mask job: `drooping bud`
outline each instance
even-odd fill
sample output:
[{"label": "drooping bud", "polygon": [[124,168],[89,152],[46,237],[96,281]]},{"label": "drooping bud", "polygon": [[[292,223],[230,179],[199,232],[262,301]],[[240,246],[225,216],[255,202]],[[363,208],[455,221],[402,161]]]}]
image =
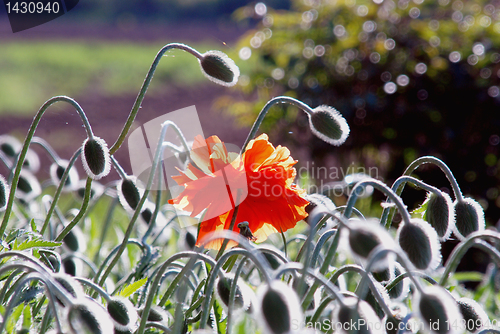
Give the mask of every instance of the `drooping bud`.
[{"label": "drooping bud", "polygon": [[[238,279],[235,294],[233,305],[234,309],[240,309],[247,310],[251,305],[253,297],[253,291],[241,280],[243,279]],[[222,304],[226,309],[229,305],[231,284],[232,285],[234,281],[234,274],[227,273],[224,277],[217,279],[215,287],[217,295],[222,302]]]},{"label": "drooping bud", "polygon": [[437,268],[441,261],[440,245],[437,234],[430,224],[423,220],[418,218],[414,218],[408,223],[401,223],[397,232],[396,239],[402,249],[416,268],[422,270],[433,270]]},{"label": "drooping bud", "polygon": [[[168,322],[171,317],[169,313],[167,312],[162,308],[156,305],[154,305],[150,308],[147,320],[153,322],[168,323]],[[144,309],[142,308],[138,310],[138,315],[142,318]]]},{"label": "drooping bud", "polygon": [[22,145],[17,138],[14,137],[9,135],[1,135],[0,138],[0,150],[8,157],[12,159],[14,159],[21,150],[22,149]]},{"label": "drooping bud", "polygon": [[82,149],[82,160],[83,166],[88,176],[94,180],[98,180],[108,175],[111,167],[109,150],[105,141],[98,137],[92,137],[87,139],[83,142]]},{"label": "drooping bud", "polygon": [[21,171],[17,185],[16,197],[17,197],[26,203],[28,203],[34,199],[42,193],[42,190],[40,184],[35,176],[31,173],[25,170],[21,170]]},{"label": "drooping bud", "polygon": [[312,113],[308,114],[311,131],[318,137],[328,143],[335,146],[339,146],[345,142],[349,134],[350,129],[344,117],[335,109],[329,106],[323,105],[313,109]]},{"label": "drooping bud", "polygon": [[[374,294],[372,290],[370,289],[367,294],[364,300],[370,305],[380,319],[382,319],[385,315],[384,309],[383,308],[379,303]],[[385,304],[388,305],[390,304],[390,298],[386,290],[382,284],[376,281],[373,281],[373,284],[384,301]]]},{"label": "drooping bud", "polygon": [[[348,221],[349,238],[348,236],[349,243],[352,253],[359,257],[362,260],[367,260],[373,250],[380,245],[384,245],[389,248],[393,246],[394,242],[390,234],[375,221],[369,220],[363,221],[352,219]],[[372,269],[379,271],[389,267],[389,263],[392,261],[393,255],[392,252],[390,255],[374,263]]]},{"label": "drooping bud", "polygon": [[480,330],[482,327],[490,325],[490,321],[488,316],[484,310],[479,303],[472,299],[467,297],[463,297],[459,299],[458,298],[457,303],[461,313],[465,321],[464,321],[467,331],[474,333]]},{"label": "drooping bud", "polygon": [[463,201],[456,200],[454,203],[454,209],[456,222],[455,223],[454,234],[461,240],[468,236],[471,233],[484,230],[485,226],[484,212],[480,204],[471,198],[464,198]]},{"label": "drooping bud", "polygon": [[275,280],[269,285],[264,285],[259,288],[258,295],[258,300],[257,307],[267,332],[275,334],[279,334],[288,333],[297,330],[297,328],[293,328],[292,324],[301,324],[303,316],[301,310],[299,298],[294,290],[287,285],[280,281]]},{"label": "drooping bud", "polygon": [[[432,333],[449,334],[461,333],[460,326],[462,322],[462,317],[456,301],[445,289],[437,285],[432,286],[427,286],[423,292],[424,293],[417,293],[413,304],[413,310],[423,321],[424,326],[427,331]],[[456,324],[455,326],[451,324]]]},{"label": "drooping bud", "polygon": [[137,184],[137,178],[134,176],[128,176],[120,181],[117,186],[118,193],[118,197],[121,204],[126,210],[131,211],[136,209],[144,192],[144,191],[139,188]]},{"label": "drooping bud", "polygon": [[[309,202],[305,209],[305,211],[309,214],[306,218],[306,222],[311,225],[312,220],[311,215],[314,209],[319,207],[322,212],[331,212],[335,211],[336,207],[332,200],[326,196],[321,194],[314,193],[312,194],[306,194],[306,198]],[[331,220],[329,218],[329,223]]]},{"label": "drooping bud", "polygon": [[82,298],[69,307],[68,315],[67,313],[68,322],[71,332],[75,334],[87,333],[92,334],[109,334],[114,332],[114,328],[113,323],[108,313],[102,306],[92,300]]},{"label": "drooping bud", "polygon": [[110,316],[113,321],[115,329],[121,332],[135,332],[137,325],[138,315],[137,311],[134,306],[129,300],[125,298],[115,297],[111,297],[111,298],[107,305],[107,309]]},{"label": "drooping bud", "polygon": [[428,206],[426,210],[421,217],[430,224],[436,231],[440,241],[445,241],[448,239],[455,224],[455,215],[452,202],[450,197],[447,193],[441,192],[438,194],[429,191],[426,199],[422,205]]},{"label": "drooping bud", "polygon": [[333,323],[337,323],[341,333],[350,334],[380,334],[384,333],[382,323],[370,305],[366,302],[362,300],[359,300],[355,297],[349,296],[343,299],[344,305],[339,305],[335,310]]},{"label": "drooping bud", "polygon": [[[62,273],[56,273],[52,275],[52,276],[56,282],[58,282],[64,289],[70,295],[74,298],[79,298],[84,296],[84,292],[82,287],[80,283],[73,278],[72,276]],[[58,297],[57,299],[60,304],[64,304]]]},{"label": "drooping bud", "polygon": [[[397,301],[403,301],[408,295],[410,291],[410,284],[408,279],[406,278],[401,281],[397,284],[390,290],[388,291],[389,297]],[[394,262],[394,276],[397,277],[403,273],[406,272],[402,266],[398,262]]]},{"label": "drooping bud", "polygon": [[[59,160],[58,162],[54,162],[50,168],[50,175],[53,183],[58,186],[65,171],[70,161],[64,160]],[[76,169],[73,165],[70,170],[67,178],[65,183],[63,187],[63,191],[72,191],[76,189],[79,181],[79,177]]]},{"label": "drooping bud", "polygon": [[74,252],[78,252],[82,253],[85,252],[86,248],[86,242],[84,234],[78,226],[74,226],[68,234],[64,237],[63,241],[63,245],[71,251]]},{"label": "drooping bud", "polygon": [[62,265],[64,272],[65,273],[72,276],[80,276],[80,275],[82,271],[82,267],[81,260],[71,256],[72,257],[67,257],[62,260]]},{"label": "drooping bud", "polygon": [[240,74],[239,69],[231,58],[230,58],[224,53],[220,51],[216,50],[211,50],[203,54],[201,59],[199,60],[203,74],[210,80],[220,85],[227,86],[234,86],[237,82]]},{"label": "drooping bud", "polygon": [[[103,185],[95,181],[93,181],[91,187],[90,192],[90,199],[92,199],[101,196],[105,190]],[[77,190],[74,192],[77,198],[81,200],[85,197],[86,180],[80,180],[77,186]]]},{"label": "drooping bud", "polygon": [[0,212],[3,212],[6,208],[8,201],[9,194],[10,190],[10,188],[4,177],[1,174],[0,176]]}]

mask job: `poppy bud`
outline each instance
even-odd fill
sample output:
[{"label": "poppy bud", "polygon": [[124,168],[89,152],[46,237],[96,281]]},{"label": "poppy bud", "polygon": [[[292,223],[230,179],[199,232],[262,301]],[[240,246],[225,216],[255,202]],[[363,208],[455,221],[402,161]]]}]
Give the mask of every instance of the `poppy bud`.
[{"label": "poppy bud", "polygon": [[82,253],[85,252],[86,248],[86,243],[84,234],[78,226],[74,226],[70,232],[64,237],[63,241],[63,245],[73,252],[78,252]]},{"label": "poppy bud", "polygon": [[87,139],[83,142],[82,149],[82,162],[85,170],[88,176],[94,180],[98,180],[108,175],[110,171],[111,164],[110,163],[110,156],[108,148],[106,142],[102,139],[98,137],[92,137]]},{"label": "poppy bud", "polygon": [[343,299],[344,304],[337,307],[334,316],[334,321],[342,331],[339,332],[343,333],[356,334],[360,333],[371,334],[380,334],[384,333],[382,323],[370,305],[361,299],[358,303],[358,299],[355,297],[350,296]]},{"label": "poppy bud", "polygon": [[[381,319],[383,318],[385,314],[384,310],[375,297],[375,296],[370,288],[367,294],[365,300],[373,309],[379,318]],[[386,305],[390,305],[390,298],[386,290],[382,284],[376,281],[373,281],[373,284],[384,301]]]},{"label": "poppy bud", "polygon": [[227,86],[234,86],[237,82],[240,74],[239,69],[231,58],[228,57],[225,53],[216,50],[212,50],[207,52],[203,54],[201,59],[199,60],[203,74],[210,80],[220,85]]},{"label": "poppy bud", "polygon": [[432,192],[428,192],[427,197],[423,204],[427,206],[426,210],[421,217],[430,224],[436,231],[440,241],[446,241],[450,236],[452,229],[455,224],[455,215],[452,202],[450,196],[442,191],[438,194]]},{"label": "poppy bud", "polygon": [[[401,301],[405,299],[408,295],[410,290],[410,284],[408,280],[409,279],[403,279],[390,290],[388,292],[390,298],[394,299],[397,301]],[[404,269],[398,262],[394,262],[394,276],[397,277],[406,271]]]},{"label": "poppy bud", "polygon": [[35,176],[31,173],[23,169],[20,174],[19,179],[17,185],[17,189],[16,196],[20,199],[26,203],[28,203],[34,199],[41,194],[42,190],[40,184]]},{"label": "poppy bud", "polygon": [[[96,197],[99,197],[104,191],[104,187],[103,185],[99,183],[94,181],[91,186],[90,193],[90,199],[92,199]],[[76,189],[75,194],[79,199],[83,199],[85,195],[86,184],[86,180],[80,180],[77,186],[77,191]]]},{"label": "poppy bud", "polygon": [[[253,292],[240,278],[237,283],[233,305],[234,309],[242,309],[246,310],[250,308]],[[230,290],[234,280],[234,274],[227,274],[222,278],[218,278],[215,286],[217,295],[220,299],[223,305],[227,308],[229,305]]]},{"label": "poppy bud", "polygon": [[34,150],[28,149],[23,165],[23,167],[27,169],[33,173],[37,173],[39,171],[40,167],[40,161],[38,155]]},{"label": "poppy bud", "polygon": [[1,174],[0,177],[0,212],[3,212],[6,208],[6,207],[8,200],[9,193],[10,191],[9,186],[5,179]]},{"label": "poppy bud", "polygon": [[299,328],[293,328],[292,324],[302,324],[302,315],[299,298],[294,290],[284,283],[280,281],[274,281],[269,285],[264,285],[259,289],[258,296],[258,306],[262,322],[269,333],[277,334],[288,333],[296,330]]},{"label": "poppy bud", "polygon": [[134,332],[136,328],[136,323],[138,318],[138,314],[134,306],[128,299],[124,298],[115,297],[111,297],[111,300],[108,302],[107,307],[108,312],[112,319],[116,330],[123,332]]},{"label": "poppy bud", "polygon": [[437,268],[441,261],[440,245],[437,234],[430,224],[421,219],[415,218],[408,223],[402,223],[398,229],[396,239],[402,249],[416,268],[422,270],[433,270]]},{"label": "poppy bud", "polygon": [[[61,285],[67,293],[68,293],[74,298],[78,298],[84,296],[84,292],[82,287],[80,283],[73,278],[72,276],[62,273],[57,273],[52,275],[53,279]],[[58,297],[57,299],[60,304],[64,304]]]},{"label": "poppy bud", "polygon": [[485,226],[484,213],[482,208],[479,203],[471,198],[465,198],[461,201],[457,200],[454,203],[455,219],[456,219],[454,231],[455,235],[461,240],[468,236],[470,233],[484,230]]},{"label": "poppy bud", "polygon": [[132,211],[136,209],[139,203],[143,193],[137,185],[137,178],[134,176],[129,176],[124,178],[118,183],[117,187],[118,193],[118,197],[121,204],[126,210]]},{"label": "poppy bud", "polygon": [[344,117],[335,109],[329,106],[323,105],[313,109],[312,113],[308,114],[311,131],[318,137],[328,143],[335,146],[339,146],[345,142],[349,134],[350,129]]},{"label": "poppy bud", "polygon": [[436,285],[432,286],[427,286],[422,293],[417,293],[413,304],[412,302],[414,312],[416,312],[423,321],[424,326],[428,332],[443,334],[452,334],[461,332],[458,324],[461,324],[463,320],[456,301],[454,299],[444,288]]},{"label": "poppy bud", "polygon": [[[387,231],[383,228],[375,221],[363,221],[351,219],[347,225],[349,232],[349,238],[348,236],[349,243],[352,253],[364,260],[368,259],[372,251],[379,245],[385,245],[389,248],[395,243]],[[379,261],[378,261],[373,265],[372,269],[378,271],[388,268],[390,261],[387,256]],[[391,254],[388,256],[392,259],[393,255]]]},{"label": "poppy bud", "polygon": [[[154,305],[150,308],[147,321],[164,323],[168,323],[168,322],[170,318],[170,314],[166,312],[163,308],[162,308],[158,306]],[[138,312],[139,316],[143,317],[143,308],[142,308],[138,310]]]},{"label": "poppy bud", "polygon": [[472,299],[463,297],[459,299],[458,298],[457,303],[461,313],[465,321],[465,326],[467,331],[474,333],[481,329],[481,328],[490,324],[489,318],[488,316],[479,303]]},{"label": "poppy bud", "polygon": [[373,276],[377,281],[382,283],[390,281],[395,278],[394,277],[393,262],[391,262],[389,266],[386,268],[382,270],[375,270],[377,271],[372,270],[372,272],[371,272]]},{"label": "poppy bud", "polygon": [[109,334],[114,332],[114,328],[113,323],[108,313],[104,310],[102,306],[90,299],[81,299],[69,307],[68,318],[68,322],[71,332],[75,334],[83,333],[96,334]]},{"label": "poppy bud", "polygon": [[17,138],[14,137],[9,135],[1,135],[0,138],[0,149],[7,157],[11,158],[15,158],[22,148],[22,145]]},{"label": "poppy bud", "polygon": [[64,272],[65,273],[72,276],[80,276],[80,275],[82,271],[82,267],[81,260],[77,259],[73,257],[68,257],[62,260],[62,265]]},{"label": "poppy bud", "polygon": [[[53,183],[58,186],[65,171],[70,161],[64,160],[60,160],[52,164],[50,168],[50,175]],[[75,167],[73,165],[70,170],[67,178],[63,187],[63,190],[67,191],[71,191],[76,189],[79,179],[78,173]]]}]

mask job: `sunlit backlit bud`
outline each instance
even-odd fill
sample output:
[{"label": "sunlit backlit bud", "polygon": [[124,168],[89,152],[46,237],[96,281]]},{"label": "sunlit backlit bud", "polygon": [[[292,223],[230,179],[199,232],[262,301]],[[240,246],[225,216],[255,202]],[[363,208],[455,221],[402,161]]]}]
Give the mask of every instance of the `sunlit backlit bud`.
[{"label": "sunlit backlit bud", "polygon": [[230,58],[224,53],[220,51],[216,50],[211,50],[204,53],[199,61],[203,72],[206,77],[210,80],[220,85],[227,86],[233,86],[237,83],[240,73],[239,69],[231,58]]},{"label": "sunlit backlit bud", "polygon": [[62,266],[64,273],[76,277],[81,276],[82,271],[83,269],[82,262],[80,259],[70,256],[72,257],[67,257],[62,260]]},{"label": "sunlit backlit bud", "polygon": [[[443,334],[457,334],[462,332],[460,324],[461,324],[463,319],[456,301],[445,289],[437,285],[425,287],[423,293],[416,293],[412,305],[413,311],[419,316],[423,323],[427,332]],[[457,324],[457,326],[450,325],[452,324]]]},{"label": "sunlit backlit bud", "polygon": [[[382,245],[388,248],[394,247],[394,241],[388,232],[375,220],[363,220],[365,221],[350,219],[347,225],[349,232],[349,237],[348,237],[350,248],[353,254],[360,258],[360,260],[367,260],[371,253],[377,246]],[[389,267],[389,263],[393,260],[393,253],[390,254],[373,263],[372,270],[380,271]]]},{"label": "sunlit backlit bud", "polygon": [[17,185],[16,197],[17,197],[26,203],[28,203],[34,199],[41,194],[42,190],[40,184],[35,176],[31,173],[23,169],[20,174],[19,179]]},{"label": "sunlit backlit bud", "polygon": [[340,331],[340,333],[353,334],[380,334],[384,333],[383,329],[383,325],[373,309],[368,303],[362,300],[358,302],[357,297],[346,297],[343,301],[345,305],[340,305],[335,309],[333,322],[337,324]]},{"label": "sunlit backlit bud", "polygon": [[1,174],[0,176],[0,212],[3,212],[6,208],[8,201],[9,194],[10,190],[10,188],[4,177]]},{"label": "sunlit backlit bud", "polygon": [[479,331],[483,327],[490,325],[490,321],[488,316],[484,310],[479,303],[474,300],[470,298],[463,297],[459,299],[458,298],[457,302],[462,315],[465,321],[466,330],[473,333]]},{"label": "sunlit backlit bud", "polygon": [[455,220],[455,224],[454,233],[459,239],[463,239],[471,233],[478,231],[484,231],[485,225],[484,212],[480,204],[471,198],[464,198],[462,202],[457,200],[454,202]]},{"label": "sunlit backlit bud", "polygon": [[[305,221],[309,224],[313,221],[311,214],[314,209],[319,208],[321,212],[331,212],[335,211],[336,207],[330,198],[321,194],[314,193],[312,194],[306,194],[306,198],[309,202],[305,209],[305,211],[309,214]],[[327,225],[333,225],[332,219],[328,219]]]},{"label": "sunlit backlit bud", "polygon": [[132,303],[128,299],[119,297],[111,297],[111,299],[107,305],[107,310],[113,321],[115,329],[121,332],[135,332],[137,325],[138,315],[137,311]]},{"label": "sunlit backlit bud", "polygon": [[[80,283],[73,278],[72,276],[62,273],[57,273],[52,275],[53,279],[60,284],[65,291],[66,292],[74,298],[79,298],[84,296],[84,292],[82,287]],[[61,304],[65,304],[58,298],[57,299]]]},{"label": "sunlit backlit bud", "polygon": [[[234,301],[232,306],[236,309],[248,310],[250,307],[255,297],[253,292],[248,285],[247,286],[240,277],[237,282]],[[217,297],[222,301],[222,305],[227,309],[229,305],[231,284],[232,285],[234,281],[234,274],[227,273],[223,278],[218,278],[215,285]]]},{"label": "sunlit backlit bud", "polygon": [[338,146],[342,145],[346,140],[349,134],[350,129],[344,117],[335,109],[329,106],[323,105],[313,109],[312,113],[308,113],[311,131],[318,137],[331,145]]},{"label": "sunlit backlit bud", "polygon": [[128,211],[132,211],[136,209],[144,192],[143,187],[139,188],[137,183],[138,179],[134,176],[128,176],[120,181],[117,186],[118,197],[121,205]]},{"label": "sunlit backlit bud", "polygon": [[[50,168],[50,175],[53,183],[58,186],[65,171],[70,161],[64,160],[59,160],[58,162],[54,162]],[[63,191],[72,191],[76,189],[78,185],[79,179],[78,173],[75,167],[73,165],[70,170],[67,178],[65,183],[63,187]]]},{"label": "sunlit backlit bud", "polygon": [[71,333],[78,334],[86,333],[93,334],[110,334],[114,332],[113,322],[107,311],[100,305],[92,300],[88,299],[82,298],[69,307],[69,310],[67,316]]},{"label": "sunlit backlit bud", "polygon": [[388,267],[382,270],[375,270],[377,271],[372,270],[372,272],[371,272],[373,276],[377,281],[382,283],[390,281],[395,278],[394,277],[394,263],[395,262],[391,261]]},{"label": "sunlit backlit bud", "polygon": [[34,150],[28,149],[23,165],[23,168],[25,168],[34,174],[38,172],[40,168],[40,161],[38,155]]},{"label": "sunlit backlit bud", "polygon": [[68,234],[64,237],[63,241],[63,245],[68,249],[73,252],[78,252],[82,253],[85,252],[86,248],[86,242],[84,234],[78,226],[74,226]]},{"label": "sunlit backlit bud", "polygon": [[295,332],[299,330],[297,325],[302,323],[303,315],[301,309],[301,304],[295,291],[283,282],[275,280],[269,285],[262,285],[258,291],[258,297],[257,308],[262,320],[260,323],[264,324],[265,332],[268,333],[278,334]]},{"label": "sunlit backlit bud", "polygon": [[[158,322],[168,324],[170,317],[171,317],[169,313],[167,312],[162,308],[156,305],[153,305],[150,309],[147,320],[151,322]],[[142,308],[138,310],[138,313],[141,318],[143,314],[143,308]]]},{"label": "sunlit backlit bud", "polygon": [[14,159],[21,150],[22,149],[22,145],[17,138],[14,137],[9,135],[1,135],[0,138],[0,150],[8,157],[12,159]]},{"label": "sunlit backlit bud", "polygon": [[428,192],[427,197],[423,204],[427,206],[426,211],[422,214],[422,218],[430,224],[436,231],[440,241],[445,241],[448,239],[455,224],[455,215],[451,198],[447,193],[441,192],[438,194],[432,192]]},{"label": "sunlit backlit bud", "polygon": [[98,180],[108,175],[110,171],[111,164],[109,151],[106,142],[102,139],[98,137],[87,138],[83,143],[82,148],[82,155],[81,155],[83,166],[88,176],[94,180]]},{"label": "sunlit backlit bud", "polygon": [[414,218],[408,223],[401,223],[397,232],[396,239],[402,249],[416,268],[422,270],[433,270],[437,268],[441,261],[440,245],[437,234],[430,224],[423,220],[418,218]]},{"label": "sunlit backlit bud", "polygon": [[[410,291],[410,286],[409,279],[405,278],[397,284],[392,289],[388,291],[389,296],[396,301],[403,301],[408,295]],[[402,266],[398,262],[394,262],[394,274],[395,278],[402,274],[402,273],[406,272]]]}]

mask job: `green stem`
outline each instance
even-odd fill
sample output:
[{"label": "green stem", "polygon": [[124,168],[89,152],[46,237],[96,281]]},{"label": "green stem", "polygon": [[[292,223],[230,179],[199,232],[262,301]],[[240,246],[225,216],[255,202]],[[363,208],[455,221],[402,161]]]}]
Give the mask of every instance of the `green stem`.
[{"label": "green stem", "polygon": [[306,104],[294,98],[286,96],[280,96],[274,98],[267,102],[259,114],[250,131],[242,147],[241,154],[244,153],[248,144],[256,135],[267,113],[272,106],[279,103],[287,103],[296,106],[305,112],[309,114],[313,113],[313,109]]},{"label": "green stem", "polygon": [[68,164],[62,176],[59,184],[53,197],[51,205],[46,215],[44,223],[40,231],[40,234],[43,235],[45,231],[49,224],[52,215],[56,207],[59,198],[61,194],[67,179],[69,175],[70,170],[73,166],[76,160],[81,153],[81,148],[79,148],[73,155]]},{"label": "green stem", "polygon": [[35,116],[26,137],[21,151],[17,158],[17,162],[11,183],[11,187],[8,202],[0,228],[0,238],[2,238],[7,226],[11,213],[17,187],[22,167],[32,139],[40,121],[47,108],[53,104],[60,101],[66,102],[72,105],[76,110],[80,116],[87,132],[87,136],[92,136],[92,130],[84,111],[76,101],[66,96],[56,96],[46,101],[39,110]]},{"label": "green stem", "polygon": [[410,278],[410,276],[419,277],[423,278],[424,279],[433,285],[439,284],[432,278],[424,273],[415,271],[411,271],[413,272],[407,272],[403,273],[398,276],[385,287],[388,292],[392,290],[396,285],[406,278]]},{"label": "green stem", "polygon": [[101,287],[90,280],[82,277],[74,277],[75,279],[81,283],[90,287],[94,290],[98,292],[106,301],[108,303],[110,302],[111,298],[107,292],[102,288]]},{"label": "green stem", "polygon": [[172,49],[178,49],[183,50],[193,55],[199,59],[201,59],[202,55],[194,49],[184,44],[176,43],[171,43],[164,46],[157,54],[148,72],[143,84],[130,113],[126,122],[118,138],[114,144],[109,150],[111,155],[115,153],[120,147],[124,141],[131,127],[140,108],[145,95],[153,77],[155,71],[161,59],[166,52]]},{"label": "green stem", "polygon": [[81,219],[82,219],[86,212],[90,200],[92,180],[89,176],[87,179],[84,199],[83,201],[80,209],[78,213],[74,218],[59,234],[56,238],[55,241],[62,241],[64,238]]}]

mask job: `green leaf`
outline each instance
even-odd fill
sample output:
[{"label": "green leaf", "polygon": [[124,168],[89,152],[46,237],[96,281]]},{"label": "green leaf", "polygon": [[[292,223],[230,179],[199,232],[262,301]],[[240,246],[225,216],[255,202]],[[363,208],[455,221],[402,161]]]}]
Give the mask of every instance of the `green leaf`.
[{"label": "green leaf", "polygon": [[23,321],[22,328],[26,329],[30,329],[32,324],[32,315],[31,308],[32,307],[28,306],[24,308],[23,313]]},{"label": "green leaf", "polygon": [[60,242],[48,241],[40,239],[36,239],[32,240],[26,240],[20,244],[17,244],[17,239],[12,248],[12,250],[16,250],[20,251],[35,248],[48,248],[57,247],[61,245],[62,243]]},{"label": "green leaf", "polygon": [[223,317],[223,309],[220,305],[217,300],[214,300],[213,308],[214,310],[217,325],[218,331],[219,334],[224,334],[226,333],[226,329],[227,317]]},{"label": "green leaf", "polygon": [[119,296],[126,298],[128,297],[134,293],[139,289],[147,282],[147,278],[144,278],[131,284],[127,286],[122,290],[120,291]]},{"label": "green leaf", "polygon": [[6,325],[7,333],[14,333],[14,330],[17,323],[22,314],[24,306],[26,306],[24,304],[20,304],[14,309],[9,318]]},{"label": "green leaf", "polygon": [[31,229],[34,233],[39,233],[39,232],[35,223],[35,220],[33,219],[30,221]]},{"label": "green leaf", "polygon": [[411,212],[413,214],[423,214],[427,209],[428,203],[426,200],[422,205]]}]

